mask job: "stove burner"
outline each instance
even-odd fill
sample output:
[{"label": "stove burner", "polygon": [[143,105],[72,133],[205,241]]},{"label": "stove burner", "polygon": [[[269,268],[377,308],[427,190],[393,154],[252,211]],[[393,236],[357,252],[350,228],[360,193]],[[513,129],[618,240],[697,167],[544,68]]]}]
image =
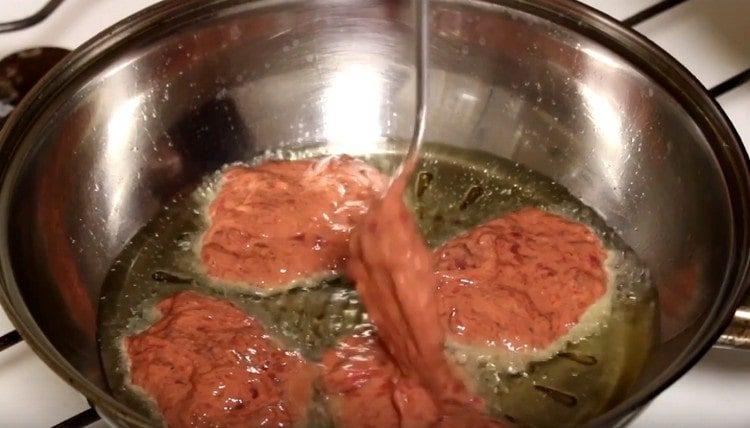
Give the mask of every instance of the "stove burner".
[{"label": "stove burner", "polygon": [[40,47],[21,51],[10,55],[0,60],[0,128],[12,111],[21,100],[40,79],[56,64],[70,52],[66,49],[51,47]]}]

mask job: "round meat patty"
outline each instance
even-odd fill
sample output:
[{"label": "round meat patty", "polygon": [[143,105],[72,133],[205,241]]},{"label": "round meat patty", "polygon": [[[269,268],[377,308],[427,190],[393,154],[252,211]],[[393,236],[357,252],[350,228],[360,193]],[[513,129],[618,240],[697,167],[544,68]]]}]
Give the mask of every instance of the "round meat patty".
[{"label": "round meat patty", "polygon": [[209,226],[201,241],[200,258],[207,275],[223,284],[233,285],[263,293],[278,291],[338,273],[347,257],[351,230],[368,209],[371,201],[381,193],[385,186],[385,177],[372,167],[351,157],[342,156],[292,161],[268,161],[256,167],[233,167],[223,174],[219,191],[207,210]]},{"label": "round meat patty", "polygon": [[181,292],[160,302],[156,307],[163,317],[145,331],[124,339],[124,350],[129,363],[130,383],[139,388],[154,401],[168,427],[227,427],[272,426],[281,427],[304,426],[313,393],[313,383],[318,374],[317,366],[308,363],[297,353],[285,350],[271,337],[267,335],[258,321],[228,302],[192,292]]},{"label": "round meat patty", "polygon": [[[447,401],[434,397],[416,378],[402,372],[396,365],[393,358],[384,350],[376,335],[356,335],[343,339],[337,346],[326,353],[322,361],[324,368],[322,383],[328,409],[336,427],[377,428],[419,427],[448,428],[502,428],[504,424],[490,419],[476,407],[453,401]],[[466,394],[463,390],[457,394]]]},{"label": "round meat patty", "polygon": [[324,374],[322,378],[328,408],[335,426],[368,428],[395,427],[403,426],[402,418],[409,420],[418,419],[425,427],[437,421],[437,411],[428,393],[422,388],[416,385],[401,384],[401,394],[413,397],[410,409],[418,414],[401,415],[395,405],[394,396],[399,385],[401,375],[390,357],[382,348],[375,336],[352,336],[340,342],[337,347],[328,351],[323,358]]},{"label": "round meat patty", "polygon": [[[524,355],[535,360],[551,357],[568,339],[574,340],[573,336],[588,335],[600,318],[609,313],[611,299],[609,275],[605,267],[607,255],[600,241],[587,226],[534,208],[526,208],[481,225],[447,242],[435,250],[440,315],[448,334],[448,344],[482,353]],[[575,330],[578,334],[570,335]]]}]

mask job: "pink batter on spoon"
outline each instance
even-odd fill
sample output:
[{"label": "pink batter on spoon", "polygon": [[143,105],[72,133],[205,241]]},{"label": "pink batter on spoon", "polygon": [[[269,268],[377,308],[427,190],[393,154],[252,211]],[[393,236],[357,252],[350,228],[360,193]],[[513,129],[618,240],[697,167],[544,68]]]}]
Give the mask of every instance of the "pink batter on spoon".
[{"label": "pink batter on spoon", "polygon": [[[392,378],[393,392],[389,398],[398,411],[402,426],[433,426],[460,427],[501,426],[484,414],[484,401],[468,390],[444,355],[445,332],[440,322],[438,301],[435,291],[436,278],[433,271],[432,254],[425,246],[414,221],[402,200],[407,179],[401,175],[393,183],[382,200],[375,202],[353,235],[348,270],[377,330],[378,338],[397,370]],[[418,409],[428,410],[415,418],[408,416]],[[435,410],[434,414],[423,403],[431,400]]]}]

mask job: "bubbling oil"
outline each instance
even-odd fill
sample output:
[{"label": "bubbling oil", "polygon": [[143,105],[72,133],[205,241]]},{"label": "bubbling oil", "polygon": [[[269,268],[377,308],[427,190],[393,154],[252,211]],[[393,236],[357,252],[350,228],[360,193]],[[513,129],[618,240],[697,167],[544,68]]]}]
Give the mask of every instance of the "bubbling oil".
[{"label": "bubbling oil", "polygon": [[[426,146],[421,164],[407,198],[429,246],[433,247],[472,227],[523,207],[532,206],[573,219],[589,226],[602,241],[610,254],[609,264],[614,284],[611,314],[600,321],[595,333],[575,343],[569,343],[551,360],[532,362],[521,368],[500,364],[490,355],[474,354],[461,360],[493,416],[523,426],[546,427],[575,426],[605,411],[622,399],[642,369],[657,332],[654,291],[647,272],[635,255],[593,210],[584,205],[559,184],[514,163],[488,154],[432,144]],[[123,358],[122,339],[148,327],[154,320],[153,307],[159,301],[179,291],[192,290],[227,299],[263,322],[267,329],[287,346],[299,350],[306,358],[315,361],[341,337],[373,328],[353,286],[346,277],[324,278],[316,283],[277,294],[264,296],[232,288],[218,287],[204,276],[196,262],[195,245],[206,225],[205,205],[214,193],[218,175],[214,174],[194,193],[176,197],[145,227],[133,238],[113,265],[103,287],[99,311],[99,342],[103,368],[113,392],[117,398],[158,422],[158,414],[140,392],[128,384],[127,363]],[[363,159],[386,173],[393,173],[401,158],[398,153],[371,154]],[[326,426],[330,424],[321,405],[315,405],[309,419],[314,426]],[[322,155],[319,149],[276,154],[271,157],[292,159]]]}]

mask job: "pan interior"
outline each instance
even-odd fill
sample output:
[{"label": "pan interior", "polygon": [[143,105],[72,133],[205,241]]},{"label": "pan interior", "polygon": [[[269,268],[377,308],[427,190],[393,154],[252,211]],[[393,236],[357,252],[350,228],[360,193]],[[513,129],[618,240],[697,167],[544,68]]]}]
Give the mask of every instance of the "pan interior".
[{"label": "pan interior", "polygon": [[[609,261],[615,289],[611,315],[600,321],[596,334],[576,343],[570,343],[554,358],[522,368],[493,361],[490,355],[471,356],[463,365],[473,371],[478,390],[485,397],[494,416],[529,426],[541,427],[576,426],[605,411],[623,399],[642,369],[656,337],[656,298],[645,268],[632,251],[596,214],[558,184],[517,164],[483,153],[431,144],[414,179],[408,199],[431,247],[469,228],[524,207],[533,206],[582,222],[594,230],[609,251]],[[196,266],[196,241],[205,227],[206,195],[213,194],[216,178],[214,173],[197,190],[174,198],[153,221],[134,238],[114,263],[103,288],[99,312],[99,340],[103,364],[109,383],[117,397],[152,418],[157,418],[149,402],[127,384],[128,369],[122,355],[122,338],[145,329],[153,320],[152,309],[155,303],[179,291],[192,290],[228,299],[262,321],[278,337],[314,362],[340,338],[371,328],[367,314],[349,280],[344,277],[323,281],[315,286],[270,296],[262,296],[213,287]],[[402,158],[397,152],[368,154],[363,158],[386,173],[392,172]],[[309,157],[321,153],[320,149],[285,153],[287,158]],[[311,416],[312,425],[329,423],[324,411]]]}]

